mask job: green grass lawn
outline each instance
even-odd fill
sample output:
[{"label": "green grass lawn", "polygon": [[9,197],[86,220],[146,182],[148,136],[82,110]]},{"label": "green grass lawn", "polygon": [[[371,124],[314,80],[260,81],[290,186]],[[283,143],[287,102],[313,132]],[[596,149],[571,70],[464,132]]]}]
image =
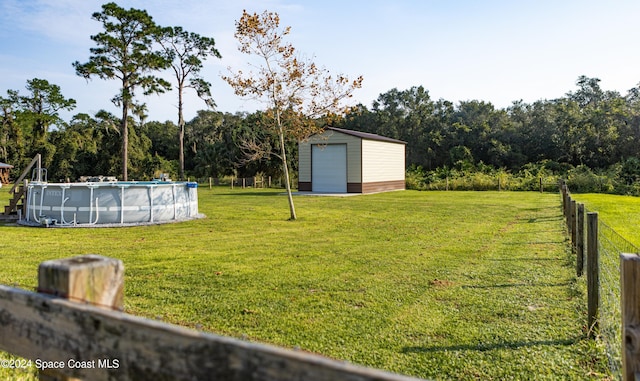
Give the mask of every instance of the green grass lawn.
[{"label": "green grass lawn", "polygon": [[299,196],[295,198],[299,221],[288,221],[287,199],[277,190],[199,189],[200,210],[208,218],[181,223],[127,228],[73,229],[44,229],[0,225],[2,265],[0,283],[35,288],[38,263],[46,260],[92,253],[123,259],[126,267],[126,312],[216,333],[308,351],[359,364],[430,379],[531,379],[568,380],[608,378],[601,347],[585,338],[586,306],[583,282],[577,282],[562,221],[559,194],[495,192],[424,192],[408,191],[340,198]]},{"label": "green grass lawn", "polygon": [[640,197],[590,193],[592,194],[576,194],[571,196],[576,200],[585,204],[586,208],[590,211],[598,212],[598,217],[622,236],[636,246],[640,247],[640,237],[638,234],[638,226],[640,226]]}]

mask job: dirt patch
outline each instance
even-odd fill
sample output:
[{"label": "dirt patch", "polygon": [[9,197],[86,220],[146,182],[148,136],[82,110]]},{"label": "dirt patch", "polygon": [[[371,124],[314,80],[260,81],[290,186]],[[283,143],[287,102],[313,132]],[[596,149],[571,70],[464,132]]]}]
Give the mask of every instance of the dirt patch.
[{"label": "dirt patch", "polygon": [[454,285],[455,283],[451,281],[447,280],[437,279],[437,278],[430,281],[429,284],[436,287],[450,287]]}]

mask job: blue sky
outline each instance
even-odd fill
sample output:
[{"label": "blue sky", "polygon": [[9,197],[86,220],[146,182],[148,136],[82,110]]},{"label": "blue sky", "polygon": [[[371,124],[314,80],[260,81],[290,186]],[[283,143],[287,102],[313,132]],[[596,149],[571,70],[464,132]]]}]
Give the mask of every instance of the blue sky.
[{"label": "blue sky", "polygon": [[[520,99],[528,103],[543,99],[554,99],[576,89],[575,82],[580,75],[599,78],[603,89],[625,93],[640,82],[640,3],[636,0],[604,1],[578,0],[410,0],[385,1],[367,0],[318,1],[304,0],[128,0],[116,1],[121,7],[144,9],[161,25],[175,25],[215,39],[223,58],[206,61],[203,75],[213,86],[212,91],[219,110],[227,112],[253,111],[264,106],[237,98],[220,76],[228,68],[244,68],[249,58],[239,53],[233,35],[235,22],[245,9],[250,12],[274,11],[279,13],[282,25],[292,26],[290,40],[297,50],[332,72],[364,77],[363,88],[354,92],[354,101],[370,107],[377,96],[394,88],[402,90],[421,85],[428,89],[433,99],[443,98],[454,102],[476,99],[490,102],[501,109]],[[64,95],[77,100],[78,107],[64,118],[80,112],[94,113],[102,108],[118,115],[118,109],[109,101],[118,91],[118,81],[104,81],[96,78],[88,82],[76,75],[71,65],[74,61],[86,62],[93,43],[89,36],[101,32],[101,24],[91,19],[91,13],[99,11],[104,0],[0,0],[0,96],[5,95],[7,89],[25,91],[26,80],[42,78],[60,86]],[[176,94],[145,97],[149,112],[149,120],[176,120]],[[185,108],[187,121],[206,105],[191,93]]]}]

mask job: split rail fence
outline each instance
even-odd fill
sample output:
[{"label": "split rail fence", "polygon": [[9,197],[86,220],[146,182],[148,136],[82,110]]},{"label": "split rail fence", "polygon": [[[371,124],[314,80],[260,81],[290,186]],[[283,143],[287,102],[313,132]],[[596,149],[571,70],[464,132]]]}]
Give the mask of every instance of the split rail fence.
[{"label": "split rail fence", "polygon": [[42,262],[38,269],[38,293],[0,285],[0,349],[25,359],[12,361],[13,367],[37,367],[41,380],[210,380],[282,380],[335,381],[339,380],[360,381],[407,381],[416,379],[379,370],[367,368],[306,353],[211,334],[123,313],[124,266],[120,260],[94,255],[87,255],[65,259]]},{"label": "split rail fence", "polygon": [[626,380],[640,380],[640,255],[640,249],[621,236],[599,218],[597,212],[587,210],[584,204],[575,201],[572,197],[566,182],[561,180],[559,184],[564,214],[571,243],[572,251],[576,256],[576,276],[586,278],[587,294],[587,318],[588,336],[602,341],[605,347],[610,369],[615,378]]}]

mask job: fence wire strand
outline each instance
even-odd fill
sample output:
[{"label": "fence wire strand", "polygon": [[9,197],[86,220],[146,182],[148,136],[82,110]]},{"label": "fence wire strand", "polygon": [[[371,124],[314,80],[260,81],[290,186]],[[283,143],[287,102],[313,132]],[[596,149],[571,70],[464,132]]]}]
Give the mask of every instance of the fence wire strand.
[{"label": "fence wire strand", "polygon": [[600,297],[598,318],[599,324],[599,337],[604,345],[610,370],[615,379],[622,379],[622,355],[621,351],[622,345],[621,299],[620,280],[620,253],[640,253],[640,249],[623,237],[599,218],[598,225],[599,277],[600,281]]}]

